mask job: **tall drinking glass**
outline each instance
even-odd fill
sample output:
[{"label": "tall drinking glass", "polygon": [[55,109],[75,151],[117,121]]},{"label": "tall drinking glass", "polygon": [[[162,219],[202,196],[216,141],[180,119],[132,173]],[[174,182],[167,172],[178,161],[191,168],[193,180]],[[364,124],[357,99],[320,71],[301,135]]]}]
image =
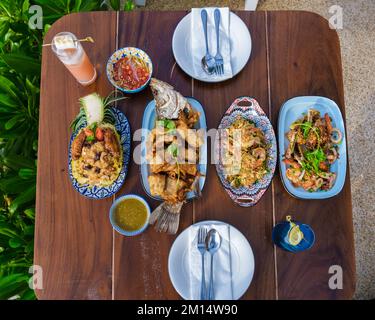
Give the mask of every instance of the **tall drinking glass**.
[{"label": "tall drinking glass", "polygon": [[69,32],[63,32],[56,34],[52,41],[52,49],[53,51],[59,59],[67,68],[80,84],[86,86],[91,84],[95,81],[97,77],[97,73],[95,69],[83,48],[81,44],[78,40],[75,35]]}]

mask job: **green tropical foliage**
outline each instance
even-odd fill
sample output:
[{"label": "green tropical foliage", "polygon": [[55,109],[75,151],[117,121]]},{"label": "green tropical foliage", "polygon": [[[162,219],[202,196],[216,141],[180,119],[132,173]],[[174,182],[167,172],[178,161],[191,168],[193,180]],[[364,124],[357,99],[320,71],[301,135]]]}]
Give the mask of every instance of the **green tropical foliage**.
[{"label": "green tropical foliage", "polygon": [[[64,15],[74,12],[111,9],[120,10],[120,1],[84,0],[0,0],[0,7],[0,299],[18,298],[23,299],[35,299],[34,291],[29,288],[28,282],[31,276],[28,269],[33,263],[33,249],[35,209],[37,141],[38,137],[38,123],[41,47],[44,35],[52,23]],[[43,30],[29,28],[29,8],[33,5],[40,5],[43,10]],[[126,0],[124,10],[131,10],[134,6],[133,2]]]}]

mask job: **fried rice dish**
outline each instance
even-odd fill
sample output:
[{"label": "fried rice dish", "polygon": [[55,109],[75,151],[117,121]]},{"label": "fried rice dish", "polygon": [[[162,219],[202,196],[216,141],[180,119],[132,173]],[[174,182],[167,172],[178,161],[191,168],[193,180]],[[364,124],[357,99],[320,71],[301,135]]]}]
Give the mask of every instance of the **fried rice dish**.
[{"label": "fried rice dish", "polygon": [[88,127],[81,129],[73,141],[71,148],[72,158],[72,172],[73,176],[80,185],[87,185],[91,187],[95,186],[102,187],[111,185],[118,177],[122,167],[122,155],[120,141],[118,134],[114,126],[107,124],[103,124],[95,127]]}]

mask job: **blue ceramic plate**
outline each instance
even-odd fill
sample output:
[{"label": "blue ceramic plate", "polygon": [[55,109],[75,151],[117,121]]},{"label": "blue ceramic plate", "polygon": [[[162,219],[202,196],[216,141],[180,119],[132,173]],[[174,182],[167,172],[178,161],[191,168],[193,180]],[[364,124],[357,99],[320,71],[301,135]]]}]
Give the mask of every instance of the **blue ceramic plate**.
[{"label": "blue ceramic plate", "polygon": [[113,195],[120,189],[123,184],[125,180],[128,169],[128,165],[130,157],[131,147],[131,132],[129,123],[127,119],[124,114],[120,111],[114,107],[115,122],[115,126],[117,131],[120,136],[121,143],[123,151],[123,165],[119,175],[112,185],[104,187],[99,187],[95,186],[90,188],[88,185],[80,185],[73,176],[72,172],[72,168],[71,145],[76,136],[82,128],[86,127],[86,122],[83,123],[76,131],[72,133],[69,145],[69,153],[68,157],[69,165],[69,176],[71,180],[73,187],[82,195],[89,198],[94,199],[101,199],[109,197]]},{"label": "blue ceramic plate", "polygon": [[[156,115],[155,104],[155,100],[152,100],[147,106],[144,112],[142,124],[142,142],[141,147],[142,161],[140,167],[142,184],[148,196],[159,201],[164,201],[161,197],[151,195],[150,189],[148,181],[148,177],[150,174],[149,170],[149,166],[146,160],[146,139],[149,132],[155,127]],[[199,186],[201,191],[202,191],[205,181],[207,170],[207,144],[206,129],[207,131],[206,119],[204,110],[202,106],[197,100],[193,98],[187,97],[187,99],[190,104],[196,111],[200,112],[199,120],[195,126],[195,129],[204,129],[205,133],[204,142],[200,149],[199,155],[200,157],[198,166],[198,170],[202,175],[199,179]],[[186,194],[186,199],[189,200],[195,198],[196,194],[192,191]]]},{"label": "blue ceramic plate", "polygon": [[[127,47],[116,50],[109,59],[107,63],[106,70],[107,77],[111,84],[118,89],[123,92],[128,93],[134,93],[139,92],[145,88],[149,82],[152,76],[153,68],[152,62],[149,56],[142,50],[138,48],[134,47]],[[148,68],[149,72],[149,77],[147,81],[142,86],[138,88],[133,90],[129,90],[119,86],[113,78],[113,69],[115,62],[127,56],[135,56],[143,60],[146,64]]]},{"label": "blue ceramic plate", "polygon": [[[243,186],[235,189],[225,177],[225,170],[223,165],[220,161],[216,166],[217,173],[226,191],[232,200],[239,205],[245,207],[253,206],[259,201],[271,182],[275,171],[277,159],[277,144],[275,134],[272,125],[264,112],[256,100],[250,97],[239,97],[233,102],[224,115],[219,126],[219,129],[223,129],[227,128],[240,116],[253,122],[257,128],[259,128],[264,132],[266,143],[270,146],[267,151],[267,163],[268,173],[264,175],[264,177],[249,187]],[[221,159],[220,154],[221,150],[220,146],[215,145],[215,155],[216,159]]]},{"label": "blue ceramic plate", "polygon": [[[279,155],[280,171],[283,183],[287,191],[292,195],[298,198],[307,199],[323,199],[332,197],[338,194],[342,189],[345,183],[347,160],[346,142],[344,122],[339,108],[335,102],[325,97],[313,96],[306,96],[293,98],[284,103],[280,111],[278,123],[279,149],[280,151]],[[286,166],[282,160],[289,143],[289,142],[285,135],[289,130],[291,124],[302,117],[304,113],[312,108],[318,110],[322,116],[327,112],[332,119],[332,126],[338,128],[342,134],[342,140],[338,146],[339,157],[331,166],[331,171],[337,174],[335,183],[331,189],[327,191],[320,190],[315,192],[309,192],[300,187],[295,187],[286,176]]]}]

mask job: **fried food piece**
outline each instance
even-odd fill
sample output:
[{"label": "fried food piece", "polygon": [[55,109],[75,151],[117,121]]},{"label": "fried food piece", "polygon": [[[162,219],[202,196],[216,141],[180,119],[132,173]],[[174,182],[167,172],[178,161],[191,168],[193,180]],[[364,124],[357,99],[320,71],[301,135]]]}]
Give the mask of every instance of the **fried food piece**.
[{"label": "fried food piece", "polygon": [[176,179],[168,177],[166,181],[166,187],[162,195],[162,198],[167,201],[171,202],[175,202],[182,201],[185,199],[185,195],[186,189],[185,191],[186,186],[186,182],[180,179]]},{"label": "fried food piece", "polygon": [[112,130],[107,128],[104,132],[104,136],[105,148],[107,149],[114,154],[118,154],[119,152],[119,146],[117,138],[115,134]]},{"label": "fried food piece", "polygon": [[196,165],[194,164],[180,164],[180,171],[184,174],[190,175],[193,176],[197,176],[198,174],[198,170]]},{"label": "fried food piece", "polygon": [[157,196],[161,196],[163,195],[166,184],[166,176],[164,175],[158,174],[156,175],[150,175],[148,178],[149,185],[151,194]]},{"label": "fried food piece", "polygon": [[202,130],[198,130],[183,128],[182,126],[178,126],[177,128],[177,132],[180,138],[181,138],[186,141],[189,145],[195,148],[196,148],[200,147],[203,143],[203,136],[204,132]]},{"label": "fried food piece", "polygon": [[85,142],[86,136],[84,130],[80,130],[82,131],[77,135],[72,144],[72,156],[74,160],[78,160],[81,155],[84,142]]},{"label": "fried food piece", "polygon": [[175,164],[151,164],[150,167],[150,171],[153,173],[172,173],[178,175],[179,173],[182,175],[187,175],[196,176],[198,171],[196,165],[194,164],[179,164],[179,167]]},{"label": "fried food piece", "polygon": [[312,150],[317,146],[318,142],[318,137],[315,131],[311,130],[310,131],[306,140],[306,146],[307,148]]}]

